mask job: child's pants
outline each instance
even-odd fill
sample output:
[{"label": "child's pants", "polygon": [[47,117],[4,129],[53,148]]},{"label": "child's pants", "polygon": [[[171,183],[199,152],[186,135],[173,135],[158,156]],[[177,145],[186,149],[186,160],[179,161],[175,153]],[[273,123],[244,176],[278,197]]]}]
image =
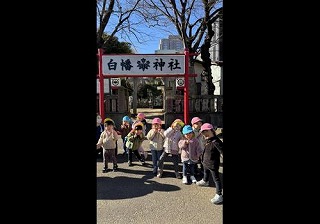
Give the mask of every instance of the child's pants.
[{"label": "child's pants", "polygon": [[117,165],[117,161],[115,153],[116,153],[115,150],[116,149],[103,149],[103,161],[106,169],[108,166],[108,162],[111,161],[113,162],[113,165]]},{"label": "child's pants", "polygon": [[195,163],[190,160],[186,161],[184,161],[183,164],[183,176],[187,176],[188,170],[190,174],[190,176],[194,176],[195,167]]}]

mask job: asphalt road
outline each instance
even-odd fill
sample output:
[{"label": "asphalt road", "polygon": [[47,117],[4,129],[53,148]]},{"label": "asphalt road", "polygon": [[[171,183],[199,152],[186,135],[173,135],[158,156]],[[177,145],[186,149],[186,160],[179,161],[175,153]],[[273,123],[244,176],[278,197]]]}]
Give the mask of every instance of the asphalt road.
[{"label": "asphalt road", "polygon": [[[169,161],[165,162],[164,171],[164,176],[160,178],[155,177],[152,173],[152,168],[151,153],[149,151],[145,166],[141,166],[133,155],[134,166],[130,167],[127,164],[127,158],[119,153],[117,156],[119,169],[117,172],[102,173],[103,164],[101,159],[97,159],[97,224],[109,224],[126,223],[130,224],[141,223],[151,224],[200,223],[205,223],[222,224],[222,213],[223,205],[215,205],[210,202],[215,193],[215,189],[214,184],[211,178],[209,187],[200,187],[194,184],[183,185],[181,179],[176,179],[174,173],[172,163]],[[144,141],[143,145],[147,150],[149,141]],[[223,169],[221,165],[220,170],[222,177]],[[201,176],[196,176],[197,180],[201,180]],[[179,167],[182,172],[182,165],[180,162]],[[109,162],[109,169],[113,165]]]}]

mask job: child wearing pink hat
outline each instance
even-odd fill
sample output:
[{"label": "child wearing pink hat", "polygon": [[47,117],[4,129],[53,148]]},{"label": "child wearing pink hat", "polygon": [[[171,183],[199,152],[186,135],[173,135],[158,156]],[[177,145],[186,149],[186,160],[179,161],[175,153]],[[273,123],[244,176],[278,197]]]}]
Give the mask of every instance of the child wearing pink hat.
[{"label": "child wearing pink hat", "polygon": [[163,151],[164,140],[165,138],[164,133],[164,129],[162,129],[162,122],[160,118],[157,117],[152,120],[152,127],[148,133],[146,137],[150,142],[150,148],[152,157],[153,167],[153,174],[156,175],[157,175],[158,168],[158,164],[160,159],[160,157]]},{"label": "child wearing pink hat", "polygon": [[222,185],[219,173],[220,157],[223,152],[223,142],[217,137],[216,133],[212,124],[208,123],[204,123],[201,127],[200,133],[203,135],[206,140],[205,142],[204,149],[201,160],[204,168],[204,174],[203,179],[195,183],[199,186],[209,186],[209,176],[211,172],[216,189],[216,193],[214,197],[210,201],[214,204],[222,204],[223,200],[222,191]]},{"label": "child wearing pink hat", "polygon": [[[203,123],[203,120],[201,118],[197,117],[193,117],[191,120],[191,124],[195,137],[196,138],[198,139],[200,144],[203,150],[204,146],[204,137],[200,134],[200,130]],[[200,157],[198,161],[195,165],[195,174],[198,175],[203,174],[203,167],[201,162],[201,158]],[[200,169],[198,168],[198,164],[200,164]]]}]

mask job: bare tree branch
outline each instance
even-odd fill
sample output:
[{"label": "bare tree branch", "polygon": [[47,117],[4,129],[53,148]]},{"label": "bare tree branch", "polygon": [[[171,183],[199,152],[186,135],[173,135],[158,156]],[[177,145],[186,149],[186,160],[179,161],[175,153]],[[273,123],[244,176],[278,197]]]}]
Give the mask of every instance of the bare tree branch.
[{"label": "bare tree branch", "polygon": [[[108,25],[111,21],[111,17],[114,17],[112,21],[117,21],[113,27],[111,31],[109,29],[108,38],[112,38],[121,31],[130,31],[130,19],[134,13],[138,12],[138,5],[144,0],[126,0],[129,2],[124,2],[124,0],[97,0],[97,14],[99,21],[97,32],[97,40],[98,48],[105,44],[108,39],[102,39],[103,34],[106,33],[107,25],[110,29],[113,26]],[[124,5],[128,7],[125,10]],[[117,20],[115,19],[117,16]]]},{"label": "bare tree branch", "polygon": [[100,24],[99,27],[97,31],[97,42],[99,47],[103,46],[102,45],[102,36],[107,25],[109,21],[111,15],[113,11],[115,1],[114,0],[110,0],[110,3],[107,10],[105,10],[106,6],[106,0],[103,0],[101,13],[99,17],[101,19],[99,20]]},{"label": "bare tree branch", "polygon": [[[149,18],[144,20],[147,21],[155,26],[161,25],[159,20],[165,18],[172,23],[183,42],[185,48],[188,48],[191,53],[196,52],[201,53],[201,57],[203,62],[204,72],[207,78],[209,86],[209,90],[213,95],[214,87],[211,81],[212,80],[211,73],[211,61],[209,49],[214,41],[212,40],[215,35],[215,31],[213,28],[213,23],[219,18],[221,18],[222,8],[222,0],[202,0],[201,2],[193,0],[145,0],[148,4],[148,12],[144,12],[143,15]],[[153,12],[156,16],[151,16]],[[190,59],[196,58],[194,57]]]}]

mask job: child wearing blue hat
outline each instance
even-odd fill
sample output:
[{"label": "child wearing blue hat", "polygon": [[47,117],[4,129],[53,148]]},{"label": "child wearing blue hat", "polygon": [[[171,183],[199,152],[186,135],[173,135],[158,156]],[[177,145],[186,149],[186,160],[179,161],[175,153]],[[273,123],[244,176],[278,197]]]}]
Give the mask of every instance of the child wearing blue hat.
[{"label": "child wearing blue hat", "polygon": [[186,184],[188,183],[187,172],[189,169],[190,173],[190,178],[192,182],[192,183],[196,183],[197,181],[195,177],[194,178],[195,170],[195,165],[197,162],[203,151],[203,149],[199,141],[195,136],[194,132],[191,126],[189,125],[185,125],[182,130],[182,134],[185,136],[179,141],[178,145],[181,150],[181,160],[183,167],[183,174],[182,183]]},{"label": "child wearing blue hat", "polygon": [[123,155],[126,155],[128,153],[126,145],[127,138],[126,137],[130,132],[132,130],[131,123],[132,125],[132,121],[130,117],[128,116],[124,116],[122,119],[122,123],[120,127],[120,131],[123,142],[123,148],[124,150]]}]

